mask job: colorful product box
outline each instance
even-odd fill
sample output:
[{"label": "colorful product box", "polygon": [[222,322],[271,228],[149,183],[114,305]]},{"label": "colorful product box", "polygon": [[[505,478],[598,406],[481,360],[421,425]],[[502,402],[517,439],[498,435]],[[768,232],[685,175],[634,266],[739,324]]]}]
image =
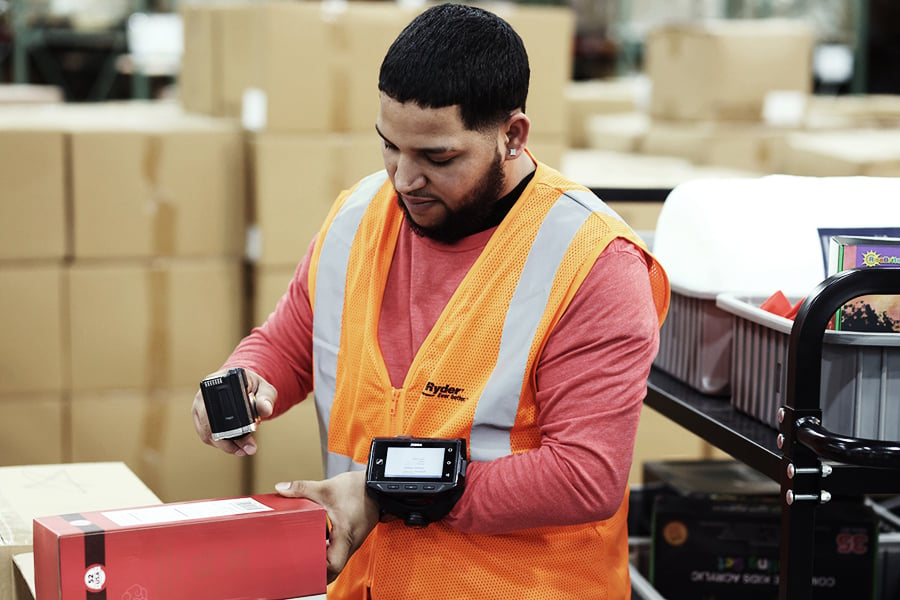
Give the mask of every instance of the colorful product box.
[{"label": "colorful product box", "polygon": [[114,510],[57,515],[33,519],[36,600],[128,598],[134,600],[221,600],[225,598],[282,599],[326,593],[326,521],[324,508],[308,500],[267,494],[244,497],[186,502]]},{"label": "colorful product box", "polygon": [[[832,235],[829,256],[829,274],[855,268],[900,268],[900,238]],[[835,330],[877,332],[900,332],[900,295],[866,295],[855,298],[843,305],[835,315]]]},{"label": "colorful product box", "polygon": [[[701,598],[705,600],[777,600],[779,591],[781,520],[781,507],[777,496],[718,498],[695,496],[662,495],[656,499],[653,510],[652,538],[650,574],[654,587],[664,598]],[[835,501],[819,507],[809,548],[815,555],[811,585],[814,599],[846,599],[873,600],[878,542],[877,519],[871,509],[859,502]]]}]

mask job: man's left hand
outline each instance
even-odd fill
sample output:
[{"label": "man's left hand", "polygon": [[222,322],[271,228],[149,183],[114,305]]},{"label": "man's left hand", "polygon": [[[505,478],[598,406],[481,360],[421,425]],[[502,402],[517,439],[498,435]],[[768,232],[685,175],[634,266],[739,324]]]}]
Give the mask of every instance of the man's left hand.
[{"label": "man's left hand", "polygon": [[328,582],[333,581],[340,573],[354,552],[360,547],[379,520],[379,510],[377,504],[366,494],[366,471],[354,471],[340,474],[332,478],[321,481],[298,481],[278,483],[275,487],[280,496],[306,498],[323,506],[331,522],[330,539],[326,555]]}]

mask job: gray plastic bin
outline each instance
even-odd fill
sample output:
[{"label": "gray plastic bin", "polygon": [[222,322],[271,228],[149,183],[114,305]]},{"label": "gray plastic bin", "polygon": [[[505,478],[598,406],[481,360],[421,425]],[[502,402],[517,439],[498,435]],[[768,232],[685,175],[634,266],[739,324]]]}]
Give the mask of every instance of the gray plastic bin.
[{"label": "gray plastic bin", "polygon": [[732,325],[732,316],[716,306],[716,294],[697,294],[673,284],[669,312],[660,332],[660,348],[654,363],[656,367],[701,392],[713,395],[727,395],[729,390]]},{"label": "gray plastic bin", "polygon": [[[890,441],[900,439],[900,333],[865,333],[825,331],[822,344],[821,402],[823,414],[823,425],[832,431],[850,436]],[[788,348],[793,321],[768,312],[758,307],[766,299],[742,297],[731,294],[718,294],[715,305],[731,316],[733,326],[731,364],[731,401],[735,409],[747,414],[774,428],[778,428],[777,411],[784,404],[787,380]]]}]

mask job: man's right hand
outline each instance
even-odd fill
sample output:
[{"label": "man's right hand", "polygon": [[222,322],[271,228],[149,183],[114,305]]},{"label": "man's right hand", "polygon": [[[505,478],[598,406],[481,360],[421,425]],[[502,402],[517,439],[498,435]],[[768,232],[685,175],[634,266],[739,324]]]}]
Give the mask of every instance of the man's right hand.
[{"label": "man's right hand", "polygon": [[[195,429],[202,442],[215,447],[225,452],[239,456],[254,455],[257,449],[257,445],[251,433],[233,440],[213,440],[202,393],[198,387],[192,406],[192,416]],[[266,419],[272,415],[277,392],[274,387],[252,371],[244,369],[248,385],[248,391],[255,396],[256,409],[260,419]],[[207,377],[219,376],[227,373],[227,369],[211,374]]]}]

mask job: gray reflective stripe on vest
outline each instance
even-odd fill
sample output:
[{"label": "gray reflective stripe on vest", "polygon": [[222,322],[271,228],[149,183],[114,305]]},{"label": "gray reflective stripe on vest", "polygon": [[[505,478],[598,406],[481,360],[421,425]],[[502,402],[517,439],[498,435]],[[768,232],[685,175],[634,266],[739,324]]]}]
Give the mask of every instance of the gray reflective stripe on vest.
[{"label": "gray reflective stripe on vest", "polygon": [[381,171],[363,179],[347,199],[335,217],[324,238],[316,275],[313,324],[313,368],[315,387],[315,397],[326,476],[330,477],[341,472],[364,468],[349,457],[327,452],[328,427],[335,394],[337,361],[341,334],[342,312],[344,304],[345,286],[351,246],[364,214],[375,195],[387,179],[386,171]]},{"label": "gray reflective stripe on vest", "polygon": [[592,192],[588,190],[572,190],[565,193],[565,195],[594,212],[605,214],[625,223],[624,219]]},{"label": "gray reflective stripe on vest", "polygon": [[592,193],[584,191],[569,191],[561,196],[547,214],[530,250],[503,324],[497,362],[476,407],[470,439],[470,452],[472,461],[489,461],[512,453],[510,433],[514,424],[527,367],[530,348],[549,299],[554,279],[564,255],[583,224],[594,211],[619,217]]}]

